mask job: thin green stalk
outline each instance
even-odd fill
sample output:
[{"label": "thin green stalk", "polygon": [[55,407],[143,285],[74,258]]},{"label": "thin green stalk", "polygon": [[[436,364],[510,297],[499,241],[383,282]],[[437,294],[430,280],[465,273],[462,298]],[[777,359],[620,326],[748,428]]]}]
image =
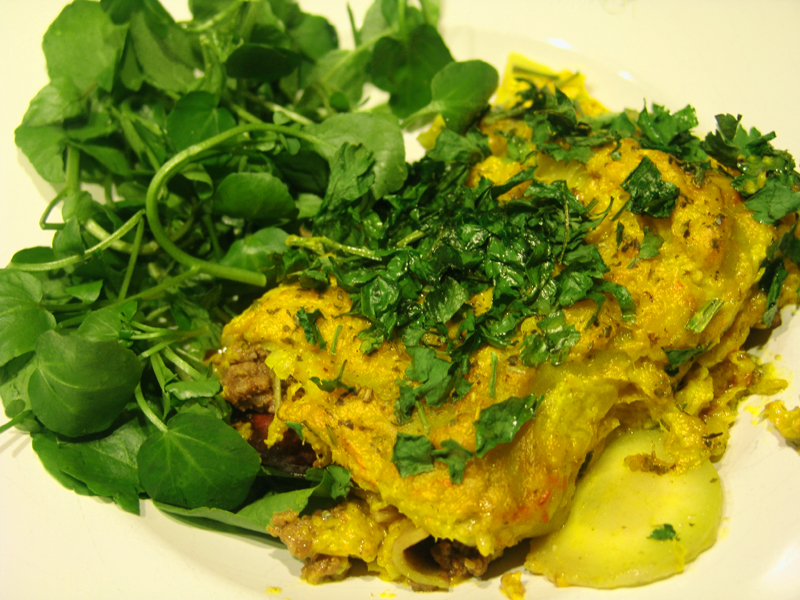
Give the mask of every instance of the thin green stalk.
[{"label": "thin green stalk", "polygon": [[107,238],[88,249],[81,255],[75,255],[59,260],[42,263],[11,263],[5,268],[31,272],[42,272],[60,269],[86,261],[92,255],[109,247],[116,241],[120,239],[136,226],[143,216],[145,211],[139,211],[117,230]]},{"label": "thin green stalk", "polygon": [[80,150],[72,146],[68,146],[67,149],[66,172],[66,184],[65,189],[70,191],[69,193],[74,194],[79,192],[81,188],[80,171]]},{"label": "thin green stalk", "polygon": [[210,215],[204,214],[201,219],[207,231],[214,255],[217,260],[221,260],[223,256],[223,252],[219,242],[215,227]]},{"label": "thin green stalk", "polygon": [[174,287],[195,276],[199,273],[199,269],[192,268],[181,274],[165,280],[157,285],[132,296],[123,301],[116,300],[111,306],[115,306],[130,301],[143,299],[157,296],[164,291]]},{"label": "thin green stalk", "polygon": [[373,260],[381,260],[382,256],[370,249],[345,245],[323,236],[313,237],[305,237],[294,235],[289,235],[286,240],[286,245],[294,247],[303,247],[309,249],[317,254],[322,255],[326,253],[326,247],[348,254],[357,256]]},{"label": "thin green stalk", "polygon": [[302,115],[273,102],[268,101],[253,93],[248,91],[244,91],[243,94],[247,99],[260,105],[274,113],[280,113],[288,117],[293,121],[303,125],[314,125],[313,121]]},{"label": "thin green stalk", "polygon": [[263,123],[252,123],[238,126],[187,148],[178,153],[163,165],[153,178],[148,189],[145,202],[148,221],[154,238],[167,253],[178,262],[188,267],[194,267],[212,276],[262,287],[266,285],[267,279],[263,273],[251,271],[246,269],[225,266],[192,256],[181,249],[169,238],[160,220],[158,202],[161,193],[173,176],[194,159],[214,151],[218,145],[243,134],[260,131],[279,133],[307,140],[312,143],[334,147],[317,137],[292,128]]},{"label": "thin green stalk", "polygon": [[167,432],[167,427],[163,421],[156,416],[146,400],[141,389],[141,384],[138,383],[134,393],[137,404],[148,420],[162,432]]},{"label": "thin green stalk", "polygon": [[198,33],[204,32],[211,29],[226,19],[239,10],[242,5],[249,0],[235,0],[223,10],[213,16],[209,19],[198,24],[186,23],[183,24],[186,29],[191,32]]},{"label": "thin green stalk", "polygon": [[40,229],[45,230],[59,230],[64,228],[64,223],[59,223],[49,224],[46,222],[50,214],[55,206],[62,201],[64,197],[68,195],[67,188],[65,187],[50,201],[40,217],[39,224]]},{"label": "thin green stalk", "polygon": [[140,220],[137,226],[133,247],[126,270],[124,279],[119,292],[118,301],[124,300],[127,294],[133,274],[138,257],[139,251],[141,247],[144,229],[144,221]]},{"label": "thin green stalk", "polygon": [[162,356],[171,362],[177,367],[195,379],[200,380],[205,378],[205,376],[195,369],[168,347],[165,347],[162,352]]},{"label": "thin green stalk", "polygon": [[29,417],[33,415],[33,411],[27,410],[20,413],[15,417],[1,426],[0,427],[0,434],[20,423]]}]

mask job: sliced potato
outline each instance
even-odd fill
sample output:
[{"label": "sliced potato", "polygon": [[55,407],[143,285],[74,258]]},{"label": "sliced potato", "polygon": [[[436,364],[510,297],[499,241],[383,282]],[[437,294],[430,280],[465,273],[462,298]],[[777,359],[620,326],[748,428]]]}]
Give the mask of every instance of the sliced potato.
[{"label": "sliced potato", "polygon": [[525,565],[534,573],[543,574],[559,585],[575,585],[602,588],[612,588],[644,584],[681,572],[685,565],[714,543],[722,514],[723,495],[717,472],[710,462],[706,461],[698,467],[678,474],[672,471],[659,475],[652,471],[632,470],[625,462],[626,457],[636,455],[655,456],[655,461],[641,461],[660,465],[669,464],[664,458],[660,432],[639,431],[619,437],[609,445],[578,485],[569,519],[559,531],[533,541]]}]

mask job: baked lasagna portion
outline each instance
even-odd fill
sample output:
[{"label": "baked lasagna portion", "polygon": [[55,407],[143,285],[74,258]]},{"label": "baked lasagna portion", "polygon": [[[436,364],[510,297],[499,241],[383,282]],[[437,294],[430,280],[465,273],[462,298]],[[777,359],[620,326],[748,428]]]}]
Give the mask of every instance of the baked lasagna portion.
[{"label": "baked lasagna portion", "polygon": [[[485,572],[490,561],[523,539],[545,535],[563,526],[580,478],[615,436],[636,429],[661,429],[667,458],[639,468],[679,472],[723,455],[739,398],[764,388],[762,368],[741,348],[752,329],[776,324],[782,304],[796,303],[800,276],[787,248],[796,246],[795,213],[759,223],[735,186],[741,171],[708,157],[702,170],[669,150],[654,148],[633,116],[629,133],[609,135],[584,144],[560,130],[550,103],[563,100],[562,94],[528,82],[514,84],[530,93],[489,113],[469,135],[485,148],[464,170],[463,186],[483,195],[462,209],[479,215],[468,223],[455,213],[439,231],[423,231],[425,256],[441,256],[440,245],[469,229],[468,250],[485,258],[438,270],[439,288],[423,280],[414,290],[420,313],[443,321],[415,334],[373,335],[380,318],[364,307],[377,288],[346,275],[346,259],[329,272],[327,284],[310,287],[301,276],[277,285],[224,328],[222,351],[213,359],[228,402],[263,425],[257,440],[264,461],[290,471],[336,464],[348,469],[356,487],[333,509],[304,515],[288,512],[275,516],[271,529],[305,565],[303,576],[312,583],[342,577],[356,558],[384,577],[424,589],[443,588]],[[547,227],[547,219],[560,219],[548,256],[540,260],[525,228]],[[579,123],[604,119],[598,106],[572,98]],[[504,222],[529,242],[520,256],[496,225]],[[463,298],[448,310],[432,298],[457,285]],[[546,214],[528,210],[555,197],[564,199],[562,208]],[[467,350],[462,348],[482,326],[492,330]],[[455,158],[444,157],[441,178],[454,171]],[[517,297],[510,293],[516,272],[521,277]],[[378,255],[392,273],[393,254]],[[411,195],[400,193],[389,202],[395,207]],[[544,283],[534,291],[524,277]],[[549,138],[536,130],[549,122]],[[336,250],[323,257],[336,261]]]}]

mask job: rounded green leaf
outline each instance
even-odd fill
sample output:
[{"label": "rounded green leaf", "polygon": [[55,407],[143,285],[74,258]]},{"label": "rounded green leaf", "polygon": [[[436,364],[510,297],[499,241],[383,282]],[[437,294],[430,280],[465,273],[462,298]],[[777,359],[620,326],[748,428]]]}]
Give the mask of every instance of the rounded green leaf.
[{"label": "rounded green leaf", "polygon": [[237,431],[222,421],[210,416],[190,413],[180,413],[170,420],[166,431],[153,433],[142,445],[138,454],[139,479],[147,494],[155,500],[187,508],[211,507],[232,510],[243,502],[260,468],[260,460],[258,454],[241,436]]},{"label": "rounded green leaf", "polygon": [[0,367],[15,358],[33,350],[40,334],[55,327],[56,321],[52,314],[39,306],[43,293],[41,283],[32,275],[21,272],[2,270],[0,274],[0,341]]},{"label": "rounded green leaf", "polygon": [[177,152],[236,126],[235,119],[227,109],[217,108],[218,100],[215,96],[207,92],[198,91],[188,93],[179,100],[167,118],[167,131],[169,139]]},{"label": "rounded green leaf", "polygon": [[31,377],[28,388],[32,409],[45,426],[58,433],[72,437],[77,437],[105,430],[119,417],[141,378],[143,368],[135,354],[114,341],[92,341],[76,336],[67,336],[54,331],[47,331],[40,336],[36,345],[37,367]]},{"label": "rounded green leaf", "polygon": [[274,255],[284,253],[288,248],[286,241],[288,235],[283,229],[268,227],[234,242],[220,262],[223,265],[248,269],[255,271],[274,266]]},{"label": "rounded green leaf", "polygon": [[292,216],[295,210],[295,202],[290,194],[286,185],[278,178],[269,173],[233,173],[224,178],[215,193],[212,208],[214,212],[236,218],[277,221]]},{"label": "rounded green leaf", "polygon": [[227,72],[230,77],[237,78],[253,78],[265,81],[275,81],[289,75],[300,65],[301,59],[300,55],[291,51],[262,44],[246,43],[237,48],[230,56],[226,63]]}]

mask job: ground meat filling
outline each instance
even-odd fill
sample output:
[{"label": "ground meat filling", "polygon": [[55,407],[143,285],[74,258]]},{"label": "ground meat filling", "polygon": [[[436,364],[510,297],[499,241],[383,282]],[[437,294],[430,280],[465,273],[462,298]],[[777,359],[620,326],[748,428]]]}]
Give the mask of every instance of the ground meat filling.
[{"label": "ground meat filling", "polygon": [[456,541],[440,540],[430,550],[431,556],[442,568],[448,572],[452,579],[462,578],[467,575],[477,577],[482,576],[486,571],[491,558],[482,556],[476,548],[464,545]]},{"label": "ground meat filling", "polygon": [[265,363],[268,352],[256,346],[242,345],[230,349],[230,356],[237,358],[236,362],[232,362],[221,378],[226,400],[240,410],[255,409],[261,412],[274,412],[273,404],[274,400],[273,385],[274,373]]},{"label": "ground meat filling", "polygon": [[[246,438],[248,442],[258,453],[263,465],[272,467],[284,472],[297,475],[301,475],[315,463],[316,455],[311,446],[304,443],[296,433],[290,429],[284,432],[284,438],[271,446],[267,446],[265,441],[268,436],[268,429],[274,418],[271,414],[258,413],[251,411],[241,413],[236,411],[231,418],[231,424],[239,430],[246,432]],[[243,429],[240,425],[248,425],[249,427]]]}]

